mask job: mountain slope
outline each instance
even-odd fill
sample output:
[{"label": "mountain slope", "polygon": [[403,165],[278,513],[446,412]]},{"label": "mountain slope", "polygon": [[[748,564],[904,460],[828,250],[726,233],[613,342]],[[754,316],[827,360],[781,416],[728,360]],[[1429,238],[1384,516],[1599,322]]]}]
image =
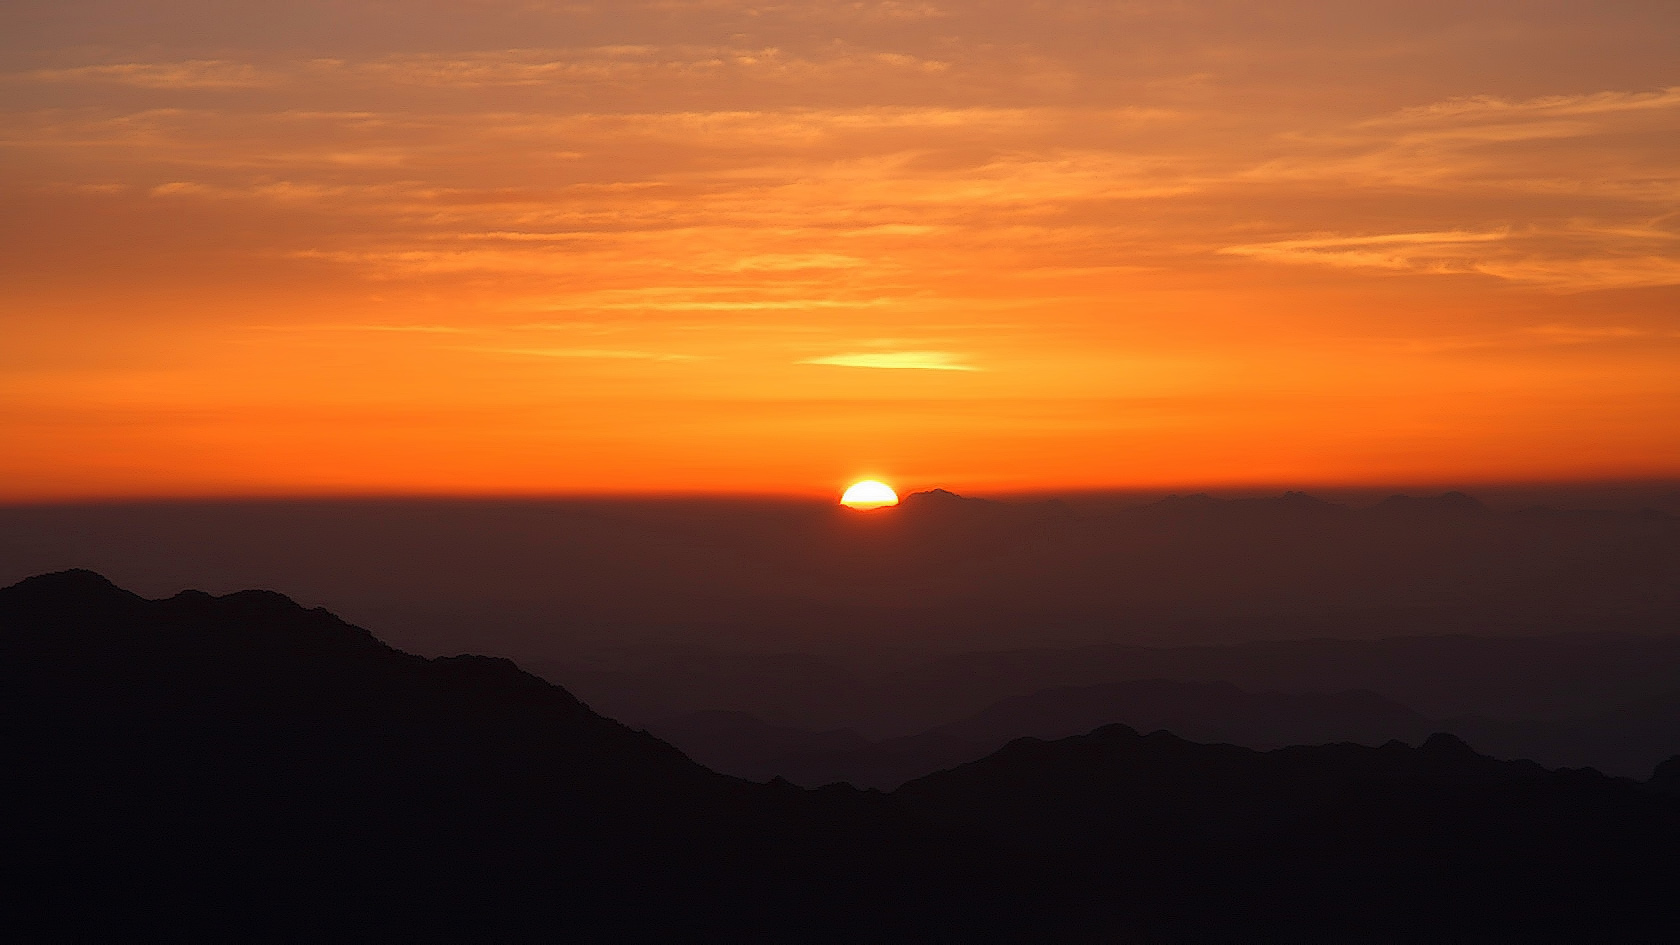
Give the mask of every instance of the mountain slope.
[{"label": "mountain slope", "polygon": [[[217,598],[191,591],[160,602],[141,599],[88,572],[66,572],[0,590],[0,715],[11,803],[0,809],[7,928],[55,939],[358,940],[355,928],[372,921],[383,939],[462,941],[505,923],[509,936],[605,935],[621,924],[691,932],[826,915],[854,896],[893,897],[872,875],[844,870],[854,847],[876,844],[892,817],[878,817],[856,791],[813,797],[791,789],[746,784],[706,771],[663,743],[597,715],[567,693],[500,660],[472,656],[429,660],[397,652],[324,611],[306,611],[276,593],[244,592]],[[896,832],[895,847],[917,859],[914,835]],[[89,887],[101,891],[101,909],[77,908]],[[834,895],[788,896],[803,888],[834,889]],[[827,850],[828,861],[804,856],[810,846]]]},{"label": "mountain slope", "polygon": [[1004,699],[971,716],[915,735],[870,742],[847,730],[818,733],[767,725],[749,714],[724,712],[698,713],[651,726],[656,733],[717,770],[761,781],[779,774],[798,784],[814,786],[838,781],[889,790],[909,780],[989,755],[1019,737],[1054,739],[1084,734],[1106,724],[1121,723],[1146,731],[1166,729],[1198,742],[1228,742],[1255,748],[1347,741],[1376,745],[1392,739],[1415,741],[1434,731],[1429,720],[1403,706],[1368,692],[1312,693],[1254,693],[1229,684],[1164,680],[1137,680],[1092,686],[1054,688]]},{"label": "mountain slope", "polygon": [[1288,928],[1305,938],[1351,927],[1397,936],[1446,930],[1469,941],[1562,941],[1619,924],[1661,941],[1658,931],[1680,911],[1671,893],[1672,841],[1680,835],[1680,807],[1670,798],[1589,771],[1549,771],[1529,762],[1501,762],[1478,755],[1451,735],[1434,735],[1420,747],[1331,745],[1259,752],[1227,745],[1195,745],[1163,731],[1145,736],[1123,726],[1053,742],[1023,738],[990,757],[912,782],[894,794],[902,803],[958,832],[987,835],[1052,869],[1074,902],[1130,883],[1151,892],[1150,901],[1174,901],[1193,925],[1201,915],[1220,928]]}]

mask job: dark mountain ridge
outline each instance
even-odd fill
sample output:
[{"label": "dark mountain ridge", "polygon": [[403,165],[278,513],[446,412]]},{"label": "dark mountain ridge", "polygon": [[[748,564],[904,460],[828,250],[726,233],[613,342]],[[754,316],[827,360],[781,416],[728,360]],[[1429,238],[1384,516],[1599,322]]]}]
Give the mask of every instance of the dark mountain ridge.
[{"label": "dark mountain ridge", "polygon": [[1263,753],[1111,728],[1060,742],[1016,741],[995,756],[911,783],[894,794],[749,783],[710,773],[659,741],[597,715],[573,697],[499,659],[411,657],[332,616],[263,591],[142,600],[85,571],[43,576],[0,591],[0,754],[12,795],[0,811],[0,915],[13,941],[1067,941],[1396,940],[1433,931],[1526,942],[1596,933],[1640,935],[1680,918],[1662,867],[1680,836],[1680,800],[1664,793],[1668,768],[1651,785],[1487,759],[1448,739],[1419,748],[1330,746]]},{"label": "dark mountain ridge", "polygon": [[[631,649],[602,659],[531,667],[551,680],[563,681],[609,714],[654,729],[699,709],[750,714],[773,726],[810,732],[851,729],[873,742],[915,735],[984,711],[997,702],[1048,690],[1104,686],[1152,679],[1185,684],[1235,685],[1252,693],[1295,695],[1367,690],[1429,718],[1462,722],[1561,724],[1636,711],[1639,700],[1661,700],[1680,689],[1680,637],[1619,634],[1574,634],[1557,636],[1476,637],[1467,635],[1404,637],[1381,640],[1314,639],[1219,646],[1034,648],[975,652],[876,664],[800,653],[748,653],[694,647],[674,650]],[[1600,764],[1594,757],[1550,756],[1559,764]],[[1107,718],[1091,723],[1122,722],[1148,728],[1148,718]],[[1404,736],[1405,728],[1378,739]],[[1649,762],[1633,759],[1641,773]]]},{"label": "dark mountain ridge", "polygon": [[[1017,738],[1061,739],[1119,722],[1142,731],[1169,730],[1193,741],[1233,743],[1263,749],[1291,745],[1351,742],[1375,745],[1396,739],[1415,742],[1437,730],[1426,717],[1373,693],[1354,691],[1335,693],[1252,693],[1227,683],[1138,680],[1083,687],[1065,687],[1006,698],[971,716],[909,736],[871,741],[848,729],[811,732],[767,724],[743,712],[695,713],[650,726],[654,732],[716,770],[760,780],[779,775],[801,785],[816,786],[836,781],[889,790],[909,780],[984,757]],[[1671,748],[1680,748],[1679,732]]]},{"label": "dark mountain ridge", "polygon": [[[267,591],[143,600],[86,571],[34,578],[0,592],[0,702],[11,800],[3,815],[10,928],[29,940],[174,938],[213,940],[369,940],[350,931],[372,921],[372,939],[460,941],[512,920],[524,939],[540,926],[554,935],[600,935],[635,912],[634,925],[705,929],[723,908],[732,923],[775,920],[789,884],[820,883],[892,903],[893,891],[797,854],[807,844],[843,857],[876,830],[866,794],[825,794],[814,811],[803,792],[751,785],[711,773],[657,739],[601,717],[567,693],[500,659],[466,656],[428,660],[393,650],[360,629]],[[113,897],[105,911],[73,908],[88,882]],[[914,834],[894,835],[908,856],[918,859]]]},{"label": "dark mountain ridge", "polygon": [[1018,737],[1054,739],[1080,735],[1111,723],[1148,732],[1166,729],[1191,741],[1229,743],[1256,749],[1343,742],[1374,746],[1396,740],[1412,744],[1437,731],[1459,735],[1495,757],[1532,759],[1557,767],[1594,767],[1615,775],[1642,778],[1680,747],[1680,693],[1637,699],[1609,713],[1566,719],[1502,719],[1473,716],[1434,720],[1373,692],[1251,692],[1229,683],[1147,679],[1086,686],[1052,688],[1002,699],[976,714],[908,736],[871,740],[847,728],[818,732],[770,724],[739,710],[702,712],[653,723],[650,729],[712,769],[760,781],[778,775],[801,785],[816,786],[837,781],[889,790],[906,781],[986,756]]},{"label": "dark mountain ridge", "polygon": [[[906,784],[893,797],[954,830],[991,837],[1013,849],[1051,853],[1069,896],[1094,895],[1119,878],[1153,888],[1158,899],[1189,907],[1219,929],[1261,928],[1276,922],[1280,902],[1300,940],[1351,940],[1330,930],[1381,927],[1390,935],[1376,940],[1489,941],[1565,938],[1608,918],[1580,920],[1614,900],[1647,917],[1673,907],[1662,874],[1672,854],[1656,836],[1680,828],[1680,811],[1670,798],[1651,793],[1609,803],[1620,788],[1593,770],[1548,771],[1530,762],[1493,762],[1450,735],[1434,735],[1420,747],[1332,745],[1258,752],[1227,745],[1195,745],[1163,731],[1145,736],[1124,726],[1112,726],[1054,743],[1022,738],[987,758]],[[1659,941],[1664,932],[1648,919],[1630,922],[1640,941]],[[1447,929],[1436,925],[1447,912],[1456,917]]]}]

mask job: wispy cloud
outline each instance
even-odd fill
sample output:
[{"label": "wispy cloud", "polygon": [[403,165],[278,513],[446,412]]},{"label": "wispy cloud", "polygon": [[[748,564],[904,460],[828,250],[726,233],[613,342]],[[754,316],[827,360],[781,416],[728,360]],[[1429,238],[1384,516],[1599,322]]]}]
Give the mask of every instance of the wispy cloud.
[{"label": "wispy cloud", "polygon": [[981,369],[963,361],[959,355],[943,351],[885,351],[881,352],[849,353],[809,358],[796,362],[801,364],[880,369],[936,370],[941,371],[976,371]]},{"label": "wispy cloud", "polygon": [[1565,292],[1658,287],[1680,285],[1680,258],[1648,255],[1634,257],[1518,258],[1481,261],[1474,264],[1476,271],[1507,280]]},{"label": "wispy cloud", "polygon": [[433,335],[438,334],[461,334],[470,332],[474,329],[459,326],[439,324],[328,324],[276,325],[262,324],[245,326],[247,330],[279,332],[359,332]]},{"label": "wispy cloud", "polygon": [[1220,250],[1222,254],[1245,256],[1284,262],[1307,263],[1349,267],[1373,267],[1391,269],[1412,268],[1430,260],[1437,260],[1450,256],[1442,250],[1473,244],[1504,241],[1509,237],[1505,232],[1482,233],[1461,231],[1444,231],[1348,236],[1323,236],[1226,247]]},{"label": "wispy cloud", "polygon": [[1364,127],[1452,122],[1508,121],[1514,119],[1533,119],[1560,116],[1590,116],[1616,113],[1680,108],[1680,85],[1652,91],[1622,91],[1610,90],[1581,95],[1551,96],[1515,101],[1486,96],[1455,98],[1420,106],[1408,107],[1392,114],[1370,119],[1360,123]]},{"label": "wispy cloud", "polygon": [[[1675,239],[1674,234],[1648,227],[1608,227],[1581,225],[1516,234],[1508,230],[1493,232],[1453,231],[1346,236],[1321,236],[1226,247],[1218,252],[1276,262],[1447,274],[1478,274],[1545,289],[1568,292],[1680,285],[1680,258],[1650,253],[1650,242]],[[1573,254],[1562,251],[1573,246]]]},{"label": "wispy cloud", "polygon": [[528,347],[477,347],[464,349],[484,353],[501,354],[545,358],[600,360],[639,360],[669,362],[680,362],[702,360],[698,355],[627,349]]},{"label": "wispy cloud", "polygon": [[174,62],[101,64],[59,69],[37,70],[22,74],[23,78],[39,82],[106,83],[161,90],[217,89],[248,89],[279,85],[287,81],[287,75],[251,64],[224,60],[189,60]]},{"label": "wispy cloud", "polygon": [[778,253],[750,256],[736,260],[724,267],[730,271],[745,272],[761,271],[768,272],[794,271],[814,269],[853,269],[869,265],[869,261],[853,256],[825,253],[792,254]]}]

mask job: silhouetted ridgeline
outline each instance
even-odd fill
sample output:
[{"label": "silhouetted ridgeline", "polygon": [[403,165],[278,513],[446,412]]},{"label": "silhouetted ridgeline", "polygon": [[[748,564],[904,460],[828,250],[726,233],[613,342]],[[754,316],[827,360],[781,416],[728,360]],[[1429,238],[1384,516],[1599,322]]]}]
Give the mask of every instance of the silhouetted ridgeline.
[{"label": "silhouetted ridgeline", "polygon": [[[1286,694],[1248,692],[1230,684],[1141,680],[1091,686],[1049,689],[1001,700],[979,713],[911,736],[871,741],[848,729],[814,732],[769,725],[747,713],[719,711],[694,713],[651,726],[653,732],[716,770],[761,781],[779,775],[798,784],[816,786],[838,781],[890,790],[908,780],[987,756],[1019,737],[1054,739],[1084,734],[1103,725],[1120,722],[1143,731],[1170,730],[1194,741],[1234,743],[1256,748],[1340,742],[1378,745],[1395,739],[1416,743],[1436,730],[1431,720],[1370,692]],[[1643,766],[1641,776],[1680,745],[1680,732],[1674,732],[1667,751]]]},{"label": "silhouetted ridgeline", "polygon": [[[155,596],[186,588],[279,587],[370,627],[401,649],[432,655],[474,652],[509,657],[619,721],[660,731],[693,712],[744,712],[776,728],[815,733],[849,729],[871,743],[916,736],[1034,692],[1148,680],[1235,685],[1253,694],[1304,695],[1366,690],[1459,732],[1487,751],[1644,776],[1665,744],[1680,673],[1680,519],[1664,512],[1542,510],[1455,494],[1388,499],[1358,508],[1297,493],[1250,500],[1187,495],[1125,506],[1094,500],[993,502],[936,491],[908,495],[902,508],[862,515],[821,502],[759,500],[174,502],[0,509],[0,583],[70,566],[93,566]],[[1262,746],[1282,743],[1205,726],[1197,734]],[[967,750],[930,757],[935,765],[977,758]],[[1102,719],[1151,728],[1151,713]],[[1405,728],[1365,733],[1411,738]]]},{"label": "silhouetted ridgeline", "polygon": [[[816,786],[838,781],[890,790],[904,781],[980,758],[1019,737],[1063,738],[1118,722],[1145,732],[1167,729],[1193,741],[1230,743],[1260,749],[1341,741],[1376,746],[1394,740],[1416,742],[1435,732],[1455,733],[1495,757],[1532,759],[1557,767],[1595,767],[1615,775],[1643,778],[1680,746],[1680,693],[1636,699],[1611,712],[1566,719],[1499,719],[1471,716],[1434,720],[1373,692],[1251,692],[1226,682],[1143,679],[1084,686],[1051,688],[1005,698],[973,715],[908,736],[871,740],[848,728],[813,731],[768,723],[746,712],[710,709],[649,723],[650,730],[717,771],[758,780],[780,775],[797,784]],[[1578,656],[1625,645],[1628,658],[1675,646],[1675,640],[1562,640],[1502,640],[1508,659],[1523,659],[1545,644],[1575,643]],[[1401,645],[1452,641],[1402,641],[1351,645],[1366,651],[1393,651]],[[1585,661],[1570,668],[1576,681],[1595,672]],[[1426,670],[1414,667],[1414,684],[1425,681]],[[1281,650],[1298,654],[1309,643]],[[1680,687],[1680,677],[1666,683]]]},{"label": "silhouetted ridgeline", "polygon": [[1508,941],[1577,940],[1585,933],[1657,941],[1680,917],[1671,874],[1680,820],[1671,761],[1649,785],[1484,758],[1448,737],[1418,748],[1331,746],[1261,753],[1111,727],[1063,741],[1017,741],[991,757],[913,782],[893,794],[748,783],[709,773],[659,741],[616,724],[505,661],[472,657],[426,660],[390,649],[360,629],[266,591],[145,601],[88,572],[61,572],[0,590],[0,688],[8,801],[0,810],[0,921],[14,941],[905,941],[1393,941],[1430,933]]}]

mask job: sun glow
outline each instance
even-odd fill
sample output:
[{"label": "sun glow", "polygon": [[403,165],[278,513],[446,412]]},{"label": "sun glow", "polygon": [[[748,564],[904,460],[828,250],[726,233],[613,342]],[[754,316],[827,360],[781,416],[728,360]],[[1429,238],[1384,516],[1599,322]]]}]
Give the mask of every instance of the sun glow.
[{"label": "sun glow", "polygon": [[841,504],[853,509],[866,510],[897,505],[899,500],[897,494],[887,484],[873,480],[864,480],[856,483],[847,488],[841,499]]}]

